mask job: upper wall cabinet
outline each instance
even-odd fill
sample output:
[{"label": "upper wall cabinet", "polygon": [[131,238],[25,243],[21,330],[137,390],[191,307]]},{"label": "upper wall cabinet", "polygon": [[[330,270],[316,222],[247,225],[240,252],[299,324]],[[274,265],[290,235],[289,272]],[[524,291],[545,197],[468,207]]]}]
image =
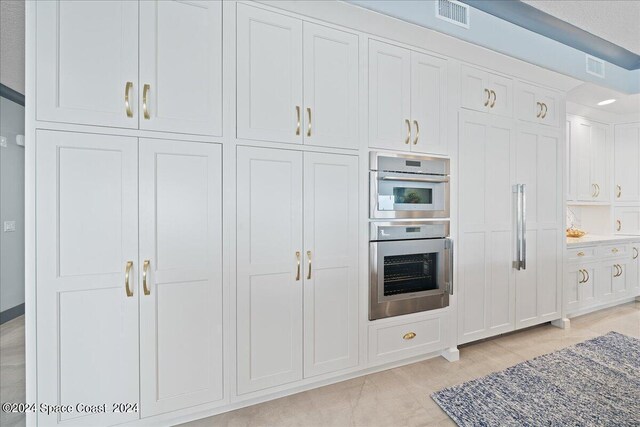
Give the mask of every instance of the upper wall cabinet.
[{"label": "upper wall cabinet", "polygon": [[242,4],[237,5],[237,137],[247,139],[357,149],[358,109],[358,39],[357,35],[302,21],[298,19]]},{"label": "upper wall cabinet", "polygon": [[221,71],[222,45],[221,2],[196,1],[190,2],[113,1],[105,2],[71,1],[37,2],[36,115],[38,120],[125,128],[155,130],[218,136],[222,134],[222,84]]},{"label": "upper wall cabinet", "polygon": [[470,66],[463,64],[461,66],[461,104],[463,108],[494,113],[499,115],[513,117],[513,81],[509,78]]},{"label": "upper wall cabinet", "polygon": [[559,96],[553,91],[524,83],[519,81],[516,86],[516,93],[515,97],[516,113],[517,119],[554,126],[559,126],[559,120],[558,110],[559,104]]},{"label": "upper wall cabinet", "polygon": [[446,60],[370,39],[369,46],[369,143],[371,147],[394,150],[443,154],[447,153],[447,127],[446,123],[447,99],[447,64]]},{"label": "upper wall cabinet", "polygon": [[609,174],[610,145],[607,141],[607,133],[608,125],[590,121],[576,116],[568,116],[570,124],[570,130],[568,134],[570,147],[570,194],[573,194],[577,201],[600,202],[610,201],[610,179]]},{"label": "upper wall cabinet", "polygon": [[636,202],[640,201],[640,169],[638,166],[640,163],[640,123],[615,125],[614,157],[615,193],[614,200],[618,202]]}]

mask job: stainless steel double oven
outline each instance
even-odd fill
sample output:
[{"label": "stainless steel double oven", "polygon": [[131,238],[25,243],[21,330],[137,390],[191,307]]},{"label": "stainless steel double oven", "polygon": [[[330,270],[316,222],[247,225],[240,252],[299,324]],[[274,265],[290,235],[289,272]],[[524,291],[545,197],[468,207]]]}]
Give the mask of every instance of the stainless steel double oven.
[{"label": "stainless steel double oven", "polygon": [[370,292],[369,319],[374,320],[382,318],[441,308],[449,306],[449,295],[453,293],[453,243],[449,236],[449,160],[422,156],[372,153],[370,177]]}]

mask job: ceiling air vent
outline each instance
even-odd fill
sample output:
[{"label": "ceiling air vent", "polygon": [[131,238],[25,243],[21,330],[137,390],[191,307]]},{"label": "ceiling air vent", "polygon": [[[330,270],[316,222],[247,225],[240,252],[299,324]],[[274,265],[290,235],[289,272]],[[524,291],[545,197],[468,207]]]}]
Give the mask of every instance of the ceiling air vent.
[{"label": "ceiling air vent", "polygon": [[436,17],[451,23],[467,28],[469,28],[469,6],[456,0],[436,0],[435,4],[436,10]]},{"label": "ceiling air vent", "polygon": [[590,55],[586,55],[586,72],[590,74],[601,78],[605,78],[605,62],[602,60],[594,57]]}]

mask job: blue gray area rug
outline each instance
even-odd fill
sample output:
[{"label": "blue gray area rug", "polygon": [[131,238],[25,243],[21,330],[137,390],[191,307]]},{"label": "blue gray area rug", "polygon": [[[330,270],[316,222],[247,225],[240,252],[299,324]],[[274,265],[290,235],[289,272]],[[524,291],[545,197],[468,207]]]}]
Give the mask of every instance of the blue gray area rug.
[{"label": "blue gray area rug", "polygon": [[611,332],[603,336],[518,364],[503,371],[436,392],[432,396],[435,402],[460,426],[640,426],[640,340],[617,333]]}]

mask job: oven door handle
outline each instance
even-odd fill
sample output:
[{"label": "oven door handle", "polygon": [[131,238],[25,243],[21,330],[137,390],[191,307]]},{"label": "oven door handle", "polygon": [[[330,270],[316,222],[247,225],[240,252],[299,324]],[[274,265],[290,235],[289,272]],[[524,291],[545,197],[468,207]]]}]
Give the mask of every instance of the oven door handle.
[{"label": "oven door handle", "polygon": [[444,183],[449,182],[449,177],[427,178],[406,177],[394,176],[382,176],[379,180],[390,181],[404,181],[415,182],[438,183]]},{"label": "oven door handle", "polygon": [[452,239],[447,238],[445,241],[445,250],[447,255],[446,259],[445,280],[445,285],[448,289],[449,294],[453,296],[454,290],[453,276],[454,260],[454,244]]}]

